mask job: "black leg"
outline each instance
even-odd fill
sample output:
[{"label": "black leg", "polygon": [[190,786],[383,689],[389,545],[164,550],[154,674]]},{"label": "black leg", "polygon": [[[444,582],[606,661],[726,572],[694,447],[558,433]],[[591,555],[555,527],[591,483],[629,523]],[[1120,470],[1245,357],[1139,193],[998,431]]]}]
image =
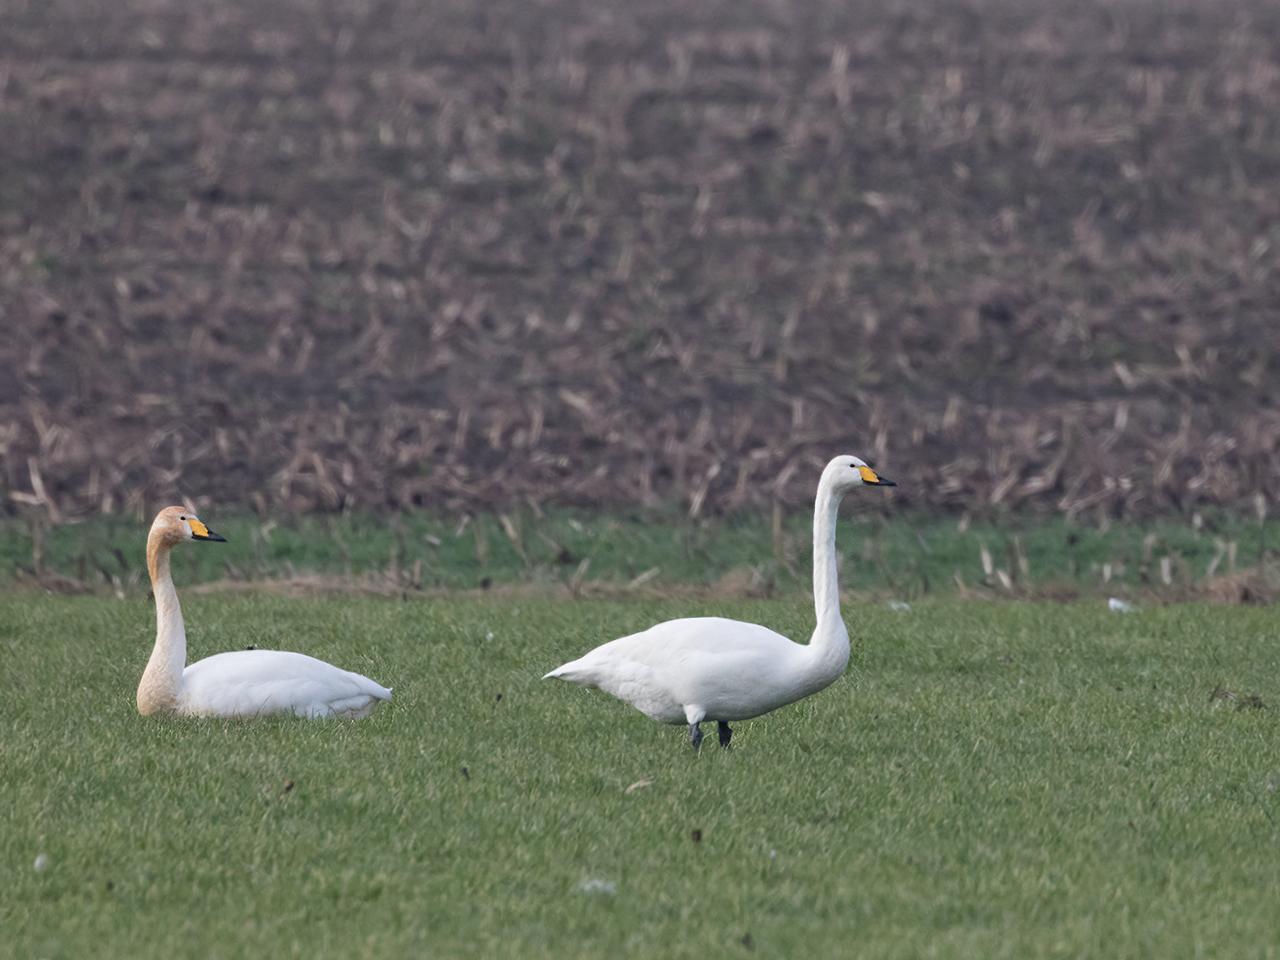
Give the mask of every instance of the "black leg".
[{"label": "black leg", "polygon": [[695,750],[699,749],[703,738],[703,734],[700,725],[692,722],[689,726],[689,737],[691,745]]},{"label": "black leg", "polygon": [[718,721],[718,733],[720,746],[723,748],[729,748],[733,732],[727,722],[723,721]]}]

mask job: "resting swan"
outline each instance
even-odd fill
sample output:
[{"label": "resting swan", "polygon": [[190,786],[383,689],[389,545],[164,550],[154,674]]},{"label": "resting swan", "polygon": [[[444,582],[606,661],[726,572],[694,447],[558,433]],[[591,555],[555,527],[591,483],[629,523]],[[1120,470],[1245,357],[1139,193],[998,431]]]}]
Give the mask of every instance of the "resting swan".
[{"label": "resting swan", "polygon": [[225,542],[225,538],[214,533],[191,511],[177,506],[161,509],[152,526],[147,540],[147,558],[157,615],[157,638],[137,691],[136,705],[141,715],[164,714],[233,717],[246,717],[282,713],[308,717],[366,717],[382,701],[390,699],[392,691],[363,676],[299,653],[261,650],[251,650],[222,653],[186,666],[186,637],[180,606],[170,570],[170,552],[175,545],[188,540]]},{"label": "resting swan", "polygon": [[849,637],[840,613],[835,531],[839,504],[847,491],[860,485],[893,486],[857,457],[845,455],[834,458],[823,471],[817,490],[814,523],[814,589],[817,625],[809,645],[800,645],[760,625],[716,617],[671,620],[602,645],[544,675],[603,690],[660,722],[688,725],[690,742],[696,750],[702,742],[701,722],[717,721],[720,746],[728,747],[733,733],[728,722],[756,717],[828,687],[844,671],[850,652]]}]

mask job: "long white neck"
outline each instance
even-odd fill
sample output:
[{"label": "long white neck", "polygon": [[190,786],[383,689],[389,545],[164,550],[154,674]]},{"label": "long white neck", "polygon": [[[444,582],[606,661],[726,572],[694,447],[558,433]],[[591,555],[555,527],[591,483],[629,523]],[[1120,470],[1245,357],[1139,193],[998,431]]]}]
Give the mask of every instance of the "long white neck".
[{"label": "long white neck", "polygon": [[837,674],[843,670],[848,660],[849,650],[848,632],[841,616],[839,577],[836,547],[836,530],[838,510],[842,497],[825,479],[819,485],[815,504],[813,556],[813,584],[816,619],[816,628],[810,643],[815,658]]},{"label": "long white neck", "polygon": [[180,606],[170,570],[170,548],[153,535],[148,542],[147,556],[157,619],[157,631],[155,644],[137,691],[137,706],[140,713],[146,715],[158,712],[169,712],[176,709],[186,658],[186,643],[185,630]]}]

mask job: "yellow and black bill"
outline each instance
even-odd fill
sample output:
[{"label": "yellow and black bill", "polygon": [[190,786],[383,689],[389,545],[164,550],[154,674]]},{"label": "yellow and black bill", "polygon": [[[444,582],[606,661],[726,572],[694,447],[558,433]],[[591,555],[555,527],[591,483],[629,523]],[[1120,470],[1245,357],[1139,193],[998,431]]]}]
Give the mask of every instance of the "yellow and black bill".
[{"label": "yellow and black bill", "polygon": [[862,466],[858,468],[864,484],[868,485],[887,486],[896,486],[896,482],[881,477],[871,468],[866,466]]},{"label": "yellow and black bill", "polygon": [[187,519],[192,531],[192,539],[197,540],[216,542],[226,542],[225,538],[209,529],[203,522],[196,518],[192,517]]}]

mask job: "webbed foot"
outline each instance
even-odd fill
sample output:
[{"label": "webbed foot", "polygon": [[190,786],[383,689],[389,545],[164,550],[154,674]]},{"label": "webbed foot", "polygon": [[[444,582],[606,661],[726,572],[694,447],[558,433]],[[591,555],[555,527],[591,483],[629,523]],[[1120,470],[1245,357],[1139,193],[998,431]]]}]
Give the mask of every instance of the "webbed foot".
[{"label": "webbed foot", "polygon": [[727,722],[718,720],[717,725],[720,746],[725,749],[729,748],[733,732]]},{"label": "webbed foot", "polygon": [[701,743],[703,739],[703,735],[700,724],[692,722],[689,726],[689,738],[691,746],[696,750],[700,749]]}]

